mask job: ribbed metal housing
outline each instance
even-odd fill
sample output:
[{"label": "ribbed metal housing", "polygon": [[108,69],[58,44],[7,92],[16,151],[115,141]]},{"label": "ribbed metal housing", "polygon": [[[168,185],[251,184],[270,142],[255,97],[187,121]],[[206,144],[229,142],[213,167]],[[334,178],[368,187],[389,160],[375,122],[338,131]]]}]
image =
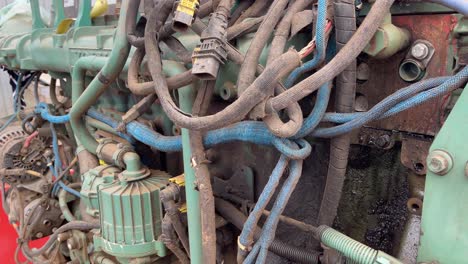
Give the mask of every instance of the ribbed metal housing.
[{"label": "ribbed metal housing", "polygon": [[[161,233],[161,223],[163,215],[161,203],[159,197],[159,191],[167,185],[167,177],[162,178],[153,176],[141,180],[123,183],[119,182],[103,185],[99,190],[99,201],[101,217],[101,236],[97,238],[97,245],[103,250],[109,254],[119,257],[139,257],[152,255],[156,254],[160,256],[165,256],[165,248],[161,242],[156,240]],[[160,172],[161,176],[165,173]]]}]

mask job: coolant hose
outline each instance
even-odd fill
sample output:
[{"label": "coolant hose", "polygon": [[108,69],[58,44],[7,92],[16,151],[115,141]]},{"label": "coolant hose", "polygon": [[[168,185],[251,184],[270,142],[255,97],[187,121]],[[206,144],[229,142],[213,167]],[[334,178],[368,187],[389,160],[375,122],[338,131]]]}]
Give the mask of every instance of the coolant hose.
[{"label": "coolant hose", "polygon": [[428,1],[440,4],[452,9],[464,15],[464,16],[468,16],[468,1],[466,0],[428,0]]},{"label": "coolant hose", "polygon": [[[70,122],[76,137],[77,137],[79,142],[89,151],[95,155],[98,143],[87,129],[83,117],[89,108],[97,101],[100,96],[118,76],[124,67],[129,54],[130,48],[125,32],[125,26],[127,18],[127,11],[137,12],[139,9],[129,10],[130,3],[131,1],[123,1],[120,12],[120,16],[116,30],[116,34],[114,38],[114,45],[104,67],[100,71],[97,76],[93,79],[87,88],[76,101],[73,101],[73,105],[70,112]],[[128,17],[133,17],[130,13]]]},{"label": "coolant hose", "polygon": [[[382,115],[390,109],[394,105],[400,102],[396,97],[390,96],[383,100],[366,113],[344,124],[329,128],[321,128],[314,131],[311,135],[318,137],[323,137],[328,138],[347,133]],[[468,79],[468,66],[465,66],[461,71],[434,89],[422,92],[418,95],[411,98],[409,102],[406,101],[397,108],[408,108],[422,103],[423,102],[452,91],[464,85]],[[414,84],[407,88],[410,91],[414,89],[420,89],[413,86],[417,86],[428,85],[428,82],[420,82]],[[434,85],[429,85],[430,87]]]},{"label": "coolant hose", "polygon": [[[292,246],[276,239],[275,239],[270,246],[269,250],[280,256],[284,257],[292,261],[300,263],[307,263],[314,264],[319,263],[319,252],[306,250]],[[238,229],[242,230],[247,218],[243,213],[238,210],[235,206],[228,202],[224,200],[219,198],[215,198],[216,207],[216,211],[224,218],[231,223]],[[258,239],[262,230],[258,225],[254,230],[254,238]]]},{"label": "coolant hose", "polygon": [[[331,226],[336,216],[343,188],[348,161],[349,151],[351,139],[350,135],[346,134],[334,138],[330,142],[330,154],[324,193],[321,202],[318,217],[318,223]],[[355,0],[334,0],[334,12],[336,44],[338,51],[342,49],[351,38],[356,30]],[[338,112],[343,112],[347,113],[355,111],[354,110],[356,83],[356,60],[350,62],[343,72],[338,75],[335,82],[336,84],[335,109]]]},{"label": "coolant hose", "polygon": [[312,75],[288,90],[269,100],[266,107],[278,111],[284,109],[291,104],[300,100],[315,91],[326,82],[330,81],[339,74],[351,63],[352,63],[365,47],[383,21],[385,15],[389,10],[394,1],[395,0],[379,0],[374,3],[368,14],[351,39],[329,63]]}]

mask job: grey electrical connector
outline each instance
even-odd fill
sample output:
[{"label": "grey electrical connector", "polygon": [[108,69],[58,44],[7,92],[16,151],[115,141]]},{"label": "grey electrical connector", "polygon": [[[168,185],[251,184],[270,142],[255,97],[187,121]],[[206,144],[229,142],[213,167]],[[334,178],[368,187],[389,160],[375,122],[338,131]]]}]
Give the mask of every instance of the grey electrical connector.
[{"label": "grey electrical connector", "polygon": [[227,25],[227,16],[218,11],[213,14],[207,27],[201,34],[201,44],[196,47],[192,56],[193,61],[192,74],[203,80],[212,80],[216,79],[221,64],[224,64],[227,58],[227,52],[226,48],[227,40],[227,35],[226,31]]}]

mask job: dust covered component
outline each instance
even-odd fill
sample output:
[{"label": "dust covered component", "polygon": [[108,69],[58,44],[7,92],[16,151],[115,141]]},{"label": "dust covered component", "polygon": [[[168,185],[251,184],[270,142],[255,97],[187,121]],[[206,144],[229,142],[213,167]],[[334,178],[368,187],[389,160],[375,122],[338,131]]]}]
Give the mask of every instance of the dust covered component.
[{"label": "dust covered component", "polygon": [[[463,123],[466,110],[468,11],[465,1],[430,0],[163,0],[75,1],[75,6],[64,6],[68,1],[18,1],[0,9],[0,65],[10,82],[1,91],[12,92],[13,114],[0,119],[0,187],[3,208],[18,235],[17,248],[11,257],[20,264],[20,252],[32,263],[106,264],[187,263],[308,263],[337,264],[464,263],[468,238],[462,231],[466,226],[462,201],[467,171]],[[31,242],[43,238],[46,242],[38,248],[32,248]]]}]

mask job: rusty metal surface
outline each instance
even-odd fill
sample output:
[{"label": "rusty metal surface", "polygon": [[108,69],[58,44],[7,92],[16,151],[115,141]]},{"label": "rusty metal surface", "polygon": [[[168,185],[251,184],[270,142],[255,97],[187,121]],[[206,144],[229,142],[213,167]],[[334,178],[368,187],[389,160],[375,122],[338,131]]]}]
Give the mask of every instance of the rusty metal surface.
[{"label": "rusty metal surface", "polygon": [[[393,16],[393,23],[398,26],[410,30],[412,37],[412,41],[419,39],[425,39],[432,43],[435,48],[435,53],[426,70],[427,73],[426,78],[447,75],[449,39],[450,32],[457,23],[457,18],[452,15],[427,15]],[[408,86],[409,84],[401,79],[398,74],[398,69],[401,62],[405,56],[408,50],[403,50],[389,59],[381,60],[369,58],[364,61],[370,66],[370,72],[369,79],[365,82],[358,85],[357,92],[364,94],[368,100],[371,107],[389,95],[401,88]],[[443,97],[440,97],[427,102],[419,106],[403,112],[395,116],[372,123],[370,126],[390,130],[395,130],[428,135],[435,135],[440,128],[442,108],[444,101]]]},{"label": "rusty metal surface", "polygon": [[403,137],[402,140],[401,157],[401,161],[404,166],[411,170],[415,173],[419,175],[426,175],[426,160],[428,153],[432,140],[411,138],[407,137]]}]

